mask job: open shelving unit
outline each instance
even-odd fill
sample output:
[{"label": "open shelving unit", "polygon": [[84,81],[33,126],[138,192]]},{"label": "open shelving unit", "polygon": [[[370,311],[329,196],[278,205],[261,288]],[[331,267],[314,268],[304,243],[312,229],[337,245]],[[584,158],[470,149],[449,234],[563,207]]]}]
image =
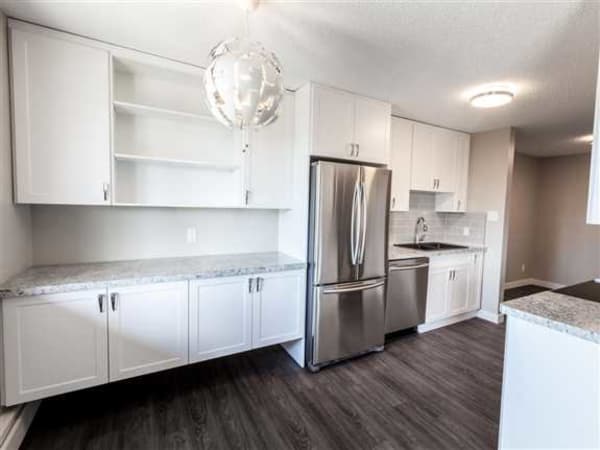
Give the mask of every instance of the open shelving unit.
[{"label": "open shelving unit", "polygon": [[210,113],[204,103],[202,88],[202,69],[174,62],[157,64],[155,60],[145,60],[126,55],[115,55],[112,60],[113,74],[113,165],[114,183],[113,200],[115,204],[134,206],[208,207],[241,206],[243,187],[243,164],[241,138],[237,133],[218,122]]}]

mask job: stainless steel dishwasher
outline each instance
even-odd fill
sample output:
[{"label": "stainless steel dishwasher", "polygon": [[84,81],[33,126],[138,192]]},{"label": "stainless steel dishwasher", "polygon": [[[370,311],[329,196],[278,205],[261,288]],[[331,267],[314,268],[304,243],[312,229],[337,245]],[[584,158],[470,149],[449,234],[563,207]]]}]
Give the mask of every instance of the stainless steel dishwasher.
[{"label": "stainless steel dishwasher", "polygon": [[429,258],[413,258],[412,259],[394,260],[389,262],[388,271],[385,324],[385,334],[414,327],[425,322],[425,317],[428,281]]}]

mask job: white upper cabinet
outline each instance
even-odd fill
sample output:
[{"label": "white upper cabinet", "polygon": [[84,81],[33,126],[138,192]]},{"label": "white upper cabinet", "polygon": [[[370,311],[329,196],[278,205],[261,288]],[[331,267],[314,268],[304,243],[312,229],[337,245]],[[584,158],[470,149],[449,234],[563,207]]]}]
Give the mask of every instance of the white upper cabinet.
[{"label": "white upper cabinet", "polygon": [[423,124],[415,123],[414,128],[414,137],[412,153],[412,165],[411,190],[435,192],[454,192],[456,184],[456,151],[458,143],[458,133],[437,127]]},{"label": "white upper cabinet", "polygon": [[50,33],[32,31],[16,22],[10,21],[12,84],[13,128],[14,139],[16,202],[23,203],[99,205],[110,203],[110,106],[109,53],[105,50],[89,46],[75,40],[61,39]]},{"label": "white upper cabinet", "polygon": [[456,148],[453,174],[451,176],[453,179],[454,184],[451,188],[449,187],[447,192],[436,195],[436,211],[441,212],[465,212],[467,207],[468,187],[470,152],[470,135],[463,133],[454,133],[456,136]]},{"label": "white upper cabinet", "polygon": [[114,381],[183,365],[188,363],[188,282],[183,282],[150,284],[117,288],[110,291],[108,309],[109,322],[110,380]]},{"label": "white upper cabinet", "polygon": [[435,157],[433,147],[434,127],[419,123],[414,123],[414,128],[412,152],[411,167],[411,189],[419,191],[435,191],[436,184],[434,173],[434,161]]},{"label": "white upper cabinet", "polygon": [[389,155],[391,119],[391,108],[390,104],[364,97],[355,96],[355,131],[354,142],[356,145],[356,157],[359,161],[385,164],[389,164]]},{"label": "white upper cabinet", "polygon": [[391,122],[390,168],[392,171],[391,196],[390,211],[409,211],[409,206],[411,171],[411,162],[413,138],[414,123],[410,121],[393,117]]},{"label": "white upper cabinet", "polygon": [[287,93],[283,99],[278,119],[272,124],[249,133],[249,143],[246,154],[247,158],[246,173],[247,206],[257,208],[288,208],[291,204],[291,188],[293,184],[294,116],[294,95]]},{"label": "white upper cabinet", "polygon": [[433,141],[434,160],[433,171],[433,176],[437,181],[436,192],[455,192],[456,186],[456,153],[458,142],[458,133],[453,131],[436,127],[434,128]]},{"label": "white upper cabinet", "polygon": [[312,143],[311,154],[320,156],[343,159],[347,159],[382,164],[389,164],[389,145],[391,110],[390,104],[376,100],[360,96],[344,91],[317,85],[313,85],[312,118]]},{"label": "white upper cabinet", "polygon": [[313,85],[313,139],[312,154],[322,156],[347,159],[354,158],[354,149],[353,145],[354,137],[355,96],[347,92],[322,86]]}]

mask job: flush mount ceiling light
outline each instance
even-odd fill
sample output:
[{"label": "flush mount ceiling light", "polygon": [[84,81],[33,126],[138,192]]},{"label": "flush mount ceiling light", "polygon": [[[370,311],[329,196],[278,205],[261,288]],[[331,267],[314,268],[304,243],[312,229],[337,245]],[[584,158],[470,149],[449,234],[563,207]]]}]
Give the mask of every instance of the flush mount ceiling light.
[{"label": "flush mount ceiling light", "polygon": [[246,36],[227,39],[216,45],[209,54],[209,63],[204,75],[204,83],[205,97],[211,112],[218,121],[231,128],[245,129],[260,128],[273,122],[277,117],[284,90],[280,63],[275,54],[265,49],[259,42],[251,41],[248,37],[248,12],[258,7],[258,0],[239,0],[246,13]]},{"label": "flush mount ceiling light", "polygon": [[515,98],[514,90],[509,86],[499,85],[497,86],[489,86],[474,95],[470,99],[470,103],[473,107],[482,108],[492,108],[505,105],[511,102]]}]

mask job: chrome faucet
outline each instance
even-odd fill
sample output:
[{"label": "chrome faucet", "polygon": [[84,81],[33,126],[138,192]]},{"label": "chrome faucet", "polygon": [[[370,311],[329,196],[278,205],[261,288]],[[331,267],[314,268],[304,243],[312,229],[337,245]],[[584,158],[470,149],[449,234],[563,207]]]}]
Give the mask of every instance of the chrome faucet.
[{"label": "chrome faucet", "polygon": [[426,234],[428,231],[428,226],[424,217],[419,217],[417,220],[415,230],[415,244],[418,244],[422,242],[426,239]]}]

